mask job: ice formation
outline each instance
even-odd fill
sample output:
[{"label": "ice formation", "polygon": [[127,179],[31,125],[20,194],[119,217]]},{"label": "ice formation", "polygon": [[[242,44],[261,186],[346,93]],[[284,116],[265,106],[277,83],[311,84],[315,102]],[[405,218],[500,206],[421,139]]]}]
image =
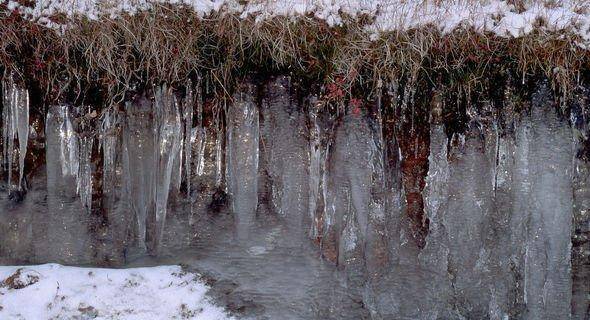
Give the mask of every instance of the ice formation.
[{"label": "ice formation", "polygon": [[[28,140],[29,136],[29,95],[27,90],[18,86],[14,81],[12,76],[7,76],[2,83],[2,95],[4,108],[2,114],[2,122],[3,164],[4,168],[7,172],[7,178],[9,188],[13,188],[20,190],[27,187],[23,184],[24,162],[27,151]],[[19,177],[16,185],[12,178],[14,161],[18,158]],[[18,149],[15,151],[15,141],[18,141]]]},{"label": "ice formation", "polygon": [[[139,238],[149,251],[156,252],[160,243],[167,213],[168,200],[174,164],[181,147],[182,129],[180,112],[177,100],[171,90],[165,87],[155,89],[153,101],[143,97],[127,105],[128,114],[124,131],[124,144],[126,181],[131,199],[131,205],[136,216]],[[152,231],[147,232],[148,228]]]},{"label": "ice formation", "polygon": [[[61,166],[59,173],[63,179],[73,179],[75,187],[75,192],[79,197],[82,204],[89,213],[92,208],[92,195],[93,189],[91,156],[95,137],[93,133],[89,130],[83,116],[79,115],[84,112],[85,108],[76,108],[66,105],[50,106],[46,121],[52,126],[47,125],[46,135],[52,137],[54,132],[58,140],[59,164]],[[54,129],[58,130],[56,132],[52,131]]]},{"label": "ice formation", "polygon": [[238,230],[238,236],[243,237],[247,236],[257,210],[259,148],[259,114],[254,100],[255,88],[253,84],[244,84],[233,97],[234,103],[227,111],[227,115],[226,176],[229,193],[232,197],[232,207],[236,215]]},{"label": "ice formation", "polygon": [[[343,272],[337,273],[345,294],[316,278],[317,283],[304,287],[327,296],[330,308],[342,307],[345,314],[360,300],[367,311],[384,318],[477,318],[506,319],[582,318],[587,312],[587,251],[588,165],[582,153],[587,125],[582,107],[573,105],[570,123],[557,112],[548,83],[540,80],[522,113],[511,112],[517,100],[506,94],[504,118],[487,102],[466,106],[466,125],[454,133],[441,114],[445,108],[435,95],[427,124],[428,141],[417,141],[392,120],[408,111],[405,125],[412,126],[410,115],[419,89],[412,87],[402,94],[394,83],[371,101],[350,101],[337,105],[322,105],[314,95],[297,96],[299,90],[286,75],[257,83],[247,80],[240,84],[232,100],[222,101],[216,106],[203,105],[201,94],[189,84],[182,95],[163,85],[131,97],[124,106],[107,106],[94,121],[89,107],[49,106],[45,121],[46,187],[40,187],[14,211],[19,214],[0,215],[2,254],[27,256],[34,261],[56,260],[71,263],[88,263],[97,257],[125,260],[129,254],[157,253],[165,248],[203,243],[208,238],[222,239],[219,247],[203,245],[205,263],[236,264],[233,275],[254,277],[256,285],[273,280],[256,272],[263,262],[284,263],[297,272],[326,274],[320,258]],[[412,236],[413,226],[408,215],[408,194],[403,179],[413,172],[401,168],[412,156],[403,144],[409,135],[414,143],[428,143],[428,169],[424,176],[424,216],[429,220],[422,248]],[[15,158],[23,127],[16,101],[27,95],[21,89],[18,98],[4,94],[3,145],[13,145],[3,153]],[[318,245],[310,259],[289,256],[312,242]],[[213,250],[227,251],[240,258],[225,261]],[[101,219],[97,232],[88,232],[93,219]],[[32,219],[35,212],[49,213],[42,219]],[[230,221],[222,233],[216,225]],[[87,214],[92,210],[100,210],[100,215]]]}]

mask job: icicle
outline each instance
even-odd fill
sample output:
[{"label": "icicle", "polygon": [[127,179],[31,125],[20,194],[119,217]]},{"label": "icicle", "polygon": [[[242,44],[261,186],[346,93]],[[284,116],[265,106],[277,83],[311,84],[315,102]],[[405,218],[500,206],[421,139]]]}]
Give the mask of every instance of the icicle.
[{"label": "icicle", "polygon": [[[76,186],[77,193],[80,197],[81,202],[89,214],[91,212],[92,196],[91,157],[94,139],[89,130],[87,123],[83,121],[78,128],[78,141],[79,147],[78,154],[79,158],[78,163],[77,182]],[[81,111],[85,111],[83,107]]]},{"label": "icicle", "polygon": [[[285,225],[291,230],[301,230],[303,219],[308,220],[309,208],[308,189],[310,185],[308,174],[310,164],[308,159],[310,144],[308,137],[302,134],[301,128],[305,126],[307,115],[299,111],[299,107],[295,103],[290,91],[291,87],[290,77],[280,76],[266,83],[263,89],[265,93],[261,102],[260,109],[261,116],[259,145],[260,149],[259,176],[259,197],[268,201],[263,201],[266,208],[285,220]],[[304,232],[297,231],[298,236],[302,236]]]},{"label": "icicle", "polygon": [[[590,299],[588,299],[588,292],[590,292],[590,281],[588,281],[588,267],[587,263],[590,259],[590,242],[588,237],[590,234],[590,163],[575,156],[574,163],[574,194],[573,230],[575,230],[573,235],[574,245],[572,249],[572,271],[573,286],[572,295],[572,319],[583,319],[590,308]],[[579,141],[575,144],[576,150],[580,150],[581,145]]]},{"label": "icicle", "polygon": [[154,246],[155,250],[161,241],[163,233],[163,229],[167,211],[167,207],[172,171],[175,158],[179,152],[181,135],[182,130],[179,109],[176,99],[171,90],[164,87],[156,89],[154,104],[156,125],[154,129],[156,134],[157,143],[156,144],[157,159],[155,196],[156,234]]},{"label": "icicle", "polygon": [[67,106],[59,106],[58,109],[60,120],[61,118],[60,137],[61,150],[60,156],[63,175],[68,175],[73,176],[77,179],[79,171],[79,155],[78,138],[74,130],[70,112]]},{"label": "icicle", "polygon": [[205,161],[204,157],[205,153],[206,137],[206,131],[203,125],[203,104],[201,91],[200,80],[197,89],[196,103],[197,107],[197,124],[195,135],[195,141],[197,148],[197,157],[196,172],[199,176],[203,175],[204,171],[204,165]]},{"label": "icicle", "polygon": [[[149,253],[156,253],[161,242],[167,211],[168,200],[175,161],[181,147],[182,127],[180,111],[176,98],[171,90],[165,86],[155,89],[153,106],[146,98],[141,98],[133,103],[128,103],[126,108],[128,112],[124,143],[124,156],[125,170],[128,176],[126,178],[131,199],[131,205],[136,215],[137,219],[140,243],[145,245]],[[147,223],[154,221],[155,225],[151,228],[147,228]]]},{"label": "icicle", "polygon": [[526,243],[524,259],[525,275],[525,295],[529,312],[527,319],[555,319],[570,313],[572,288],[570,273],[571,267],[571,238],[573,195],[572,173],[573,169],[572,136],[571,131],[556,113],[547,83],[541,83],[537,92],[533,94],[532,101],[530,140],[528,161],[529,181],[528,205],[524,211],[514,211],[514,214],[526,214]]},{"label": "icicle", "polygon": [[10,148],[8,146],[9,135],[9,129],[11,128],[10,117],[10,112],[11,108],[9,107],[10,103],[10,94],[11,90],[8,84],[4,80],[2,83],[3,112],[2,113],[2,143],[3,147],[2,154],[2,162],[1,164],[4,169],[7,170],[8,157]]},{"label": "icicle", "polygon": [[116,150],[117,142],[118,138],[115,132],[120,123],[119,113],[109,108],[103,115],[99,131],[100,131],[99,149],[102,149],[103,153],[103,192],[108,193],[113,192],[113,180],[115,172]]},{"label": "icicle", "polygon": [[[88,242],[89,238],[86,221],[89,217],[83,205],[77,196],[77,188],[78,182],[76,178],[78,171],[73,175],[62,172],[63,167],[62,148],[66,144],[62,130],[66,121],[67,106],[49,106],[47,110],[45,125],[46,175],[47,197],[46,196],[47,210],[42,217],[42,225],[56,231],[45,234],[40,233],[34,237],[39,237],[34,250],[40,255],[41,259],[63,261],[69,263],[74,263],[82,261],[90,261],[91,254],[88,249]],[[65,167],[70,168],[69,164]]]},{"label": "icicle", "polygon": [[[231,178],[232,173],[231,172],[230,166],[232,158],[231,156],[233,143],[232,145],[231,130],[232,128],[230,120],[231,120],[230,114],[228,112],[227,101],[228,100],[224,99],[224,106],[223,104],[225,120],[226,125],[224,135],[225,133],[225,147],[223,151],[225,152],[225,166],[223,172],[225,178],[226,184],[225,182],[224,190],[227,194],[231,194],[230,185],[232,181]],[[221,157],[219,157],[219,158],[221,162]]]},{"label": "icicle", "polygon": [[3,81],[3,103],[4,107],[3,114],[3,142],[4,147],[3,154],[4,164],[8,173],[8,184],[9,188],[13,188],[12,173],[13,162],[15,157],[14,150],[14,140],[18,138],[19,146],[18,152],[19,174],[19,179],[16,187],[19,191],[23,189],[22,183],[24,172],[24,161],[26,156],[29,133],[29,95],[27,89],[19,88],[13,80],[12,76],[9,77]]},{"label": "icicle", "polygon": [[[377,98],[376,115],[373,133],[373,139],[375,154],[373,158],[373,167],[374,181],[375,187],[380,189],[385,188],[385,179],[384,175],[385,165],[385,157],[383,127],[382,104],[381,102],[382,98],[380,93]],[[381,88],[381,85],[378,86]]]},{"label": "icicle", "polygon": [[187,191],[187,195],[190,199],[191,191],[191,168],[192,146],[194,142],[192,133],[193,111],[193,106],[195,102],[195,99],[193,94],[192,83],[189,81],[186,86],[186,93],[185,100],[183,101],[184,129],[184,159],[185,163],[184,166],[185,174],[184,178],[186,186]]},{"label": "icicle", "polygon": [[62,178],[70,177],[73,178],[76,186],[76,194],[79,195],[81,202],[89,213],[91,209],[92,195],[91,156],[94,138],[84,123],[80,124],[79,129],[80,133],[77,133],[74,127],[72,113],[68,106],[63,105],[61,106],[53,106],[47,116],[49,121],[54,121],[57,126],[59,142],[59,154]]},{"label": "icicle", "polygon": [[425,196],[425,209],[430,220],[429,231],[425,247],[420,254],[420,258],[422,263],[427,266],[436,266],[440,272],[447,272],[448,268],[448,257],[449,251],[443,222],[444,216],[444,207],[448,197],[448,193],[447,189],[450,172],[447,156],[447,150],[448,140],[443,125],[433,120],[430,130],[430,135],[431,139],[430,144],[429,167],[428,175],[426,179]]},{"label": "icicle", "polygon": [[367,246],[365,256],[367,266],[370,272],[381,271],[388,261],[390,256],[388,246],[388,221],[386,212],[388,212],[387,205],[388,199],[386,195],[387,188],[386,185],[387,174],[386,163],[386,143],[383,126],[382,89],[382,84],[380,80],[377,86],[378,90],[373,120],[369,123],[372,130],[372,146],[370,147],[372,160],[370,163],[372,168],[372,176],[368,216],[369,220],[366,241]]},{"label": "icicle", "polygon": [[309,145],[310,149],[309,189],[309,214],[311,221],[310,238],[317,239],[320,235],[321,215],[316,214],[318,209],[318,201],[320,200],[321,170],[321,133],[319,125],[317,121],[317,106],[311,102],[309,109],[310,133]]},{"label": "icicle", "polygon": [[352,263],[365,255],[370,215],[376,212],[370,209],[374,178],[373,166],[366,164],[374,162],[374,157],[378,155],[374,141],[373,132],[365,118],[351,113],[345,116],[336,129],[328,168],[331,168],[328,179],[324,225],[322,244],[323,253],[328,258],[341,265]]},{"label": "icicle", "polygon": [[222,155],[223,131],[221,120],[221,111],[218,110],[217,113],[215,126],[216,130],[215,151],[215,158],[216,180],[216,185],[217,187],[221,186],[223,177]]},{"label": "icicle", "polygon": [[8,173],[8,188],[10,189],[12,185],[12,162],[14,158],[14,145],[13,147],[15,131],[14,130],[12,111],[13,111],[12,102],[14,94],[14,84],[9,81],[3,83],[3,103],[4,107],[3,112],[3,144],[4,148],[3,152],[4,166]]},{"label": "icicle", "polygon": [[29,98],[28,91],[24,89],[15,89],[15,98],[14,105],[18,110],[14,113],[17,115],[15,123],[17,123],[17,128],[19,144],[19,175],[18,188],[22,190],[22,183],[24,171],[24,161],[26,156],[28,140],[29,130]]},{"label": "icicle", "polygon": [[233,211],[236,215],[238,238],[247,237],[249,228],[252,223],[257,206],[258,176],[259,144],[259,111],[254,98],[255,88],[254,84],[246,83],[234,96],[234,104],[227,111],[227,122],[226,169],[228,190],[232,197],[232,205]]},{"label": "icicle", "polygon": [[147,217],[153,214],[155,207],[155,184],[156,174],[155,169],[157,161],[156,154],[156,135],[154,128],[152,112],[152,105],[144,96],[135,101],[126,103],[126,115],[123,144],[123,160],[125,177],[124,180],[127,184],[127,188],[130,198],[130,204],[136,218],[139,242],[141,247],[145,248],[146,244],[146,225]]},{"label": "icicle", "polygon": [[176,194],[180,193],[180,189],[182,184],[182,179],[184,171],[184,151],[183,153],[185,141],[184,134],[184,128],[182,128],[182,124],[181,122],[180,136],[179,141],[179,145],[178,150],[174,156],[174,161],[172,167],[171,182],[170,187],[170,191]]},{"label": "icicle", "polygon": [[496,195],[498,187],[498,179],[499,175],[498,171],[498,167],[500,155],[500,147],[501,149],[500,140],[501,142],[499,128],[498,123],[496,118],[493,123],[493,128],[495,132],[495,144],[493,168],[493,182],[492,180],[494,195]]},{"label": "icicle", "polygon": [[196,173],[200,176],[204,173],[205,156],[206,136],[206,129],[198,127],[200,128],[194,128],[193,137],[193,142],[196,143],[197,153]]},{"label": "icicle", "polygon": [[86,135],[80,138],[79,163],[79,168],[77,180],[77,192],[80,196],[80,200],[90,214],[91,209],[92,199],[92,187],[91,164],[91,157],[94,138],[91,136]]},{"label": "icicle", "polygon": [[414,106],[415,108],[414,99],[415,95],[417,86],[417,79],[418,75],[417,72],[412,72],[411,78],[409,78],[407,83],[403,91],[402,105],[401,105],[404,121],[408,121],[407,117],[408,113],[404,111],[408,110],[408,105],[412,105],[412,110],[411,114],[412,118],[408,120],[411,121],[411,130],[414,131],[414,117],[415,113]]}]

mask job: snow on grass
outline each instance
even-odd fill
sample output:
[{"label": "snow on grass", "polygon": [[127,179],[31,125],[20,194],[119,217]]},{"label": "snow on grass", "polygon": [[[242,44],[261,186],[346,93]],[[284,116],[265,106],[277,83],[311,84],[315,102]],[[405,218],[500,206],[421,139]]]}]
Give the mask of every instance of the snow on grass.
[{"label": "snow on grass", "polygon": [[590,1],[580,0],[513,1],[499,0],[440,0],[436,1],[414,0],[253,0],[249,1],[227,0],[34,0],[34,6],[27,7],[14,0],[10,0],[7,7],[11,11],[16,11],[43,24],[52,25],[48,17],[60,13],[69,16],[82,15],[94,20],[102,16],[115,17],[122,13],[133,14],[159,4],[182,4],[190,7],[202,17],[215,12],[230,14],[238,14],[243,18],[253,16],[259,21],[277,16],[314,16],[325,21],[332,26],[342,24],[344,16],[368,15],[374,18],[374,22],[366,28],[372,38],[383,31],[401,31],[430,25],[438,28],[443,32],[449,32],[459,27],[465,26],[506,37],[517,37],[524,36],[535,30],[555,32],[566,31],[581,38],[580,45],[590,45]]},{"label": "snow on grass", "polygon": [[167,266],[125,269],[111,269],[68,267],[55,264],[32,266],[0,266],[0,319],[130,319],[201,319],[206,320],[231,319],[221,308],[213,305],[205,296],[208,287],[199,281],[196,274],[185,272],[178,266]]}]

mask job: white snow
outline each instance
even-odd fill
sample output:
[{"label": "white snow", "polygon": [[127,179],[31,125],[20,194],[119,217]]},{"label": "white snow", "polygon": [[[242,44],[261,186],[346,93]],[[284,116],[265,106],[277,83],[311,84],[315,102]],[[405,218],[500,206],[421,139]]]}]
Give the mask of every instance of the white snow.
[{"label": "white snow", "polygon": [[69,16],[83,15],[91,19],[97,19],[102,16],[115,17],[122,13],[134,14],[160,4],[182,4],[191,8],[201,16],[205,16],[215,12],[234,14],[239,14],[242,18],[253,16],[259,21],[277,16],[288,16],[295,17],[312,16],[324,20],[331,26],[342,24],[344,15],[354,17],[365,14],[374,17],[374,22],[366,28],[372,40],[380,32],[412,29],[429,25],[437,27],[443,32],[449,32],[461,26],[471,27],[482,32],[489,32],[505,37],[518,37],[526,35],[536,29],[545,32],[566,32],[579,37],[578,45],[590,46],[590,0],[528,1],[523,11],[504,0],[433,1],[413,0],[253,0],[241,5],[238,0],[37,0],[33,8],[25,7],[14,0],[9,0],[7,10],[16,10],[21,14],[40,23],[56,26],[46,18],[59,12]]},{"label": "white snow", "polygon": [[[32,319],[123,319],[127,320],[138,319],[200,319],[204,320],[231,319],[221,308],[213,305],[205,296],[208,287],[197,279],[197,275],[184,271],[178,266],[164,266],[144,268],[112,269],[69,267],[56,264],[45,264],[33,266],[0,266],[0,319]],[[6,279],[16,274],[12,279],[17,279],[13,281]]]}]

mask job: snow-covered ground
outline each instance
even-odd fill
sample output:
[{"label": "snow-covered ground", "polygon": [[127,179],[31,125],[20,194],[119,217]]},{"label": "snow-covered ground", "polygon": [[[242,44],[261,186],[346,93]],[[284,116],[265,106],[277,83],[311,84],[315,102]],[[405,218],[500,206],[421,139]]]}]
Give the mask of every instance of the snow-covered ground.
[{"label": "snow-covered ground", "polygon": [[208,287],[200,281],[195,274],[183,271],[179,266],[164,266],[144,268],[120,269],[111,269],[68,267],[56,264],[46,264],[33,266],[0,266],[0,319],[6,320],[19,319],[35,320],[42,319],[195,319],[209,320],[231,319],[222,308],[213,305],[205,296]]},{"label": "snow-covered ground", "polygon": [[159,4],[185,4],[202,16],[217,12],[232,14],[238,14],[242,17],[255,16],[259,21],[276,16],[289,16],[293,17],[312,16],[324,20],[330,25],[341,25],[344,16],[368,15],[374,18],[373,23],[366,28],[370,37],[377,37],[380,32],[412,29],[430,25],[438,28],[443,32],[449,32],[459,27],[469,27],[482,32],[489,32],[504,37],[518,37],[526,35],[535,30],[554,32],[567,32],[579,37],[578,45],[590,46],[590,1],[582,0],[538,0],[524,1],[524,6],[518,7],[506,0],[463,0],[457,1],[391,0],[252,0],[247,2],[235,0],[36,0],[33,7],[22,6],[18,1],[10,0],[8,4],[8,8],[46,25],[54,24],[46,17],[59,13],[69,16],[82,15],[94,20],[102,16],[115,17],[123,12],[132,14]]}]

